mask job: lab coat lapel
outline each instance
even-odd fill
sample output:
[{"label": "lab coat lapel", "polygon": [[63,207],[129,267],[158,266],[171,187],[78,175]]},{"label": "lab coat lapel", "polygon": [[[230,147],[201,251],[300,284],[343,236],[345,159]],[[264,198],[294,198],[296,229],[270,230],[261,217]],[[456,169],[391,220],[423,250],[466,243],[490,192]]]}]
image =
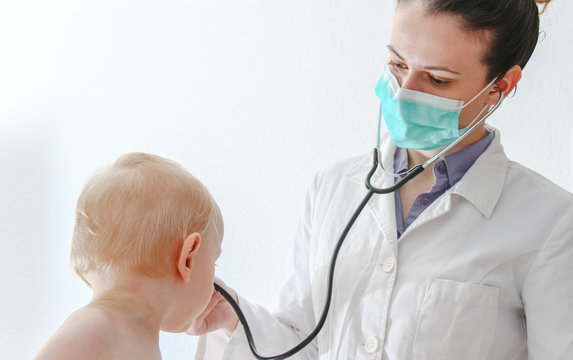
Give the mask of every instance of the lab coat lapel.
[{"label": "lab coat lapel", "polygon": [[[505,179],[508,164],[508,160],[501,145],[499,131],[492,127],[488,126],[488,130],[494,133],[494,138],[488,147],[467,172],[462,179],[438,199],[411,224],[399,240],[418,227],[428,222],[447,214],[451,209],[452,203],[452,198],[454,194],[462,197],[469,202],[486,217],[490,216],[493,211],[501,193]],[[367,206],[368,212],[386,239],[396,239],[396,219],[394,195],[391,193],[382,195],[374,194]],[[356,183],[359,187],[363,187],[366,177],[372,166],[371,156],[366,156],[360,160],[360,164],[346,174],[347,178]],[[382,163],[389,172],[393,172],[394,155],[396,148],[387,135],[382,138]],[[378,169],[372,179],[372,183],[378,187],[388,187],[394,183],[393,177]],[[360,188],[360,194],[364,193],[364,188]]]},{"label": "lab coat lapel", "polygon": [[488,219],[491,216],[502,190],[506,175],[508,163],[508,160],[503,150],[500,140],[499,132],[495,128],[489,127],[489,131],[493,131],[495,135],[493,141],[479,158],[475,162],[461,179],[450,189],[435,201],[409,226],[400,239],[403,240],[404,236],[426,223],[447,214],[451,210],[452,204],[452,195],[460,196],[469,202]]},{"label": "lab coat lapel", "polygon": [[[390,240],[395,254],[397,254],[397,235],[395,203],[395,197],[393,192],[388,194],[374,194],[367,207],[371,215],[382,231],[384,238]],[[372,184],[378,187],[386,188],[394,185],[394,177],[388,173],[392,173],[394,169],[394,155],[397,147],[386,136],[381,143],[382,159],[382,166],[389,172],[385,172],[378,168],[372,179]]]},{"label": "lab coat lapel", "polygon": [[[396,244],[397,236],[394,193],[389,194],[374,194],[367,204],[365,210],[382,233],[384,239],[390,239],[395,254],[397,250]],[[360,194],[364,192],[366,178],[372,166],[373,161],[372,157],[372,153],[360,160],[360,165],[345,175],[348,179],[356,183],[361,187]],[[382,153],[382,163],[385,169],[393,172],[394,155],[396,147],[387,136],[382,139],[381,147]],[[395,178],[378,168],[372,179],[372,184],[378,187],[387,187],[392,186]]]}]

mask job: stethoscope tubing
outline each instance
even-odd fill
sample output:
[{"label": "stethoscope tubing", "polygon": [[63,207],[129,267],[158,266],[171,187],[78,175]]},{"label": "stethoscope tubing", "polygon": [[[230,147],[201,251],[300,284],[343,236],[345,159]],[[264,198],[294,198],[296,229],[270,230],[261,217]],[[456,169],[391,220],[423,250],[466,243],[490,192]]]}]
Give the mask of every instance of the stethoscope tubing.
[{"label": "stethoscope tubing", "polygon": [[226,290],[216,283],[214,285],[215,289],[229,302],[239,319],[244,328],[245,334],[251,351],[256,358],[262,360],[280,360],[285,359],[297,353],[309,344],[318,334],[324,325],[328,314],[331,303],[334,276],[334,272],[338,256],[343,243],[358,217],[374,194],[390,193],[394,191],[425,169],[420,165],[415,167],[402,179],[393,186],[383,189],[378,189],[372,186],[370,181],[378,166],[378,149],[374,148],[373,165],[367,177],[366,186],[368,191],[356,209],[340,236],[332,255],[329,272],[326,302],[320,319],[315,328],[307,337],[294,347],[287,351],[281,354],[272,356],[264,356],[258,353],[248,322],[244,314],[235,300]]},{"label": "stethoscope tubing", "polygon": [[[214,285],[216,290],[220,292],[223,297],[228,301],[236,313],[244,329],[250,349],[253,354],[257,359],[264,360],[280,360],[285,359],[297,353],[309,344],[318,334],[324,325],[328,314],[331,303],[334,276],[334,272],[338,255],[343,243],[356,220],[374,193],[376,192],[370,189],[367,193],[353,214],[342,233],[333,252],[329,271],[327,296],[325,305],[321,317],[314,330],[303,340],[299,344],[287,351],[281,354],[272,356],[265,356],[258,354],[250,328],[246,319],[242,311],[237,303],[232,296],[224,289],[216,283]],[[377,159],[375,161],[377,165]]]},{"label": "stethoscope tubing", "polygon": [[384,188],[378,188],[372,185],[372,178],[379,166],[379,151],[378,147],[374,148],[373,165],[366,178],[365,184],[368,191],[355,211],[341,234],[332,255],[329,271],[327,297],[321,317],[313,331],[303,340],[299,344],[282,354],[270,356],[263,356],[259,354],[256,348],[252,334],[246,318],[244,314],[235,300],[226,290],[216,283],[214,285],[215,289],[228,301],[237,315],[244,329],[250,349],[254,356],[260,360],[280,360],[285,359],[297,353],[309,344],[318,334],[324,325],[328,314],[331,303],[334,276],[334,272],[339,252],[347,236],[358,217],[374,194],[387,194],[395,191],[422,172],[427,167],[439,159],[444,154],[451,149],[481,124],[499,107],[504,98],[503,92],[498,89],[500,93],[500,98],[496,104],[477,122],[468,131],[425,162],[417,165],[408,170],[401,179],[391,186]]}]

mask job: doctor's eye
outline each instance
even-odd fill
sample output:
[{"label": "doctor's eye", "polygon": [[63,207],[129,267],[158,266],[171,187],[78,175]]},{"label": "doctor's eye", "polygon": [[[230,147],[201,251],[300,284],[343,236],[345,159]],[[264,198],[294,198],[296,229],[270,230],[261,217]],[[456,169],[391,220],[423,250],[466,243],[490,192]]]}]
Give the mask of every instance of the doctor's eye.
[{"label": "doctor's eye", "polygon": [[408,68],[409,67],[405,64],[397,62],[396,61],[390,60],[389,63],[390,66],[398,70],[407,70]]},{"label": "doctor's eye", "polygon": [[435,77],[431,75],[429,75],[429,78],[432,83],[437,86],[444,86],[450,83],[450,81],[448,80],[440,79]]}]

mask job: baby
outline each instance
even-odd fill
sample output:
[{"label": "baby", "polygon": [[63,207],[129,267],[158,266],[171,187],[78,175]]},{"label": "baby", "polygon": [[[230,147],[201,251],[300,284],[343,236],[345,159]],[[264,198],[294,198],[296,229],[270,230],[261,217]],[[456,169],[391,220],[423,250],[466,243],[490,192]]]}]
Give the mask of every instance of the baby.
[{"label": "baby", "polygon": [[183,332],[206,307],[213,293],[214,263],[220,254],[223,231],[222,217],[219,208],[207,190],[201,183],[178,164],[158,156],[142,153],[131,153],[122,156],[112,165],[95,174],[86,184],[77,203],[75,228],[72,241],[71,260],[74,269],[93,291],[93,297],[90,303],[71,314],[38,353],[36,360],[60,359],[162,359],[158,343],[160,331]]}]

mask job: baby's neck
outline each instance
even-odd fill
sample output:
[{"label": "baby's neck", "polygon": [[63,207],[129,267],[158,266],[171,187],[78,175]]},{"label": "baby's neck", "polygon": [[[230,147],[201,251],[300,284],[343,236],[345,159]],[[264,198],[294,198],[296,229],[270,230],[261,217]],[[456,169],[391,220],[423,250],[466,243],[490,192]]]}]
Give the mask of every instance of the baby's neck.
[{"label": "baby's neck", "polygon": [[152,305],[146,303],[146,299],[131,294],[118,291],[109,291],[94,297],[89,306],[100,309],[116,322],[131,329],[134,332],[138,332],[147,337],[158,338],[162,317],[154,310]]},{"label": "baby's neck", "polygon": [[112,278],[101,278],[90,281],[92,286],[93,294],[92,300],[90,306],[99,308],[111,316],[119,323],[129,326],[135,332],[139,332],[141,336],[146,336],[154,339],[158,341],[160,331],[169,299],[161,295],[170,293],[163,289],[157,288],[156,284],[162,283],[149,279],[141,279],[141,276],[124,276],[120,278],[116,277]]}]

